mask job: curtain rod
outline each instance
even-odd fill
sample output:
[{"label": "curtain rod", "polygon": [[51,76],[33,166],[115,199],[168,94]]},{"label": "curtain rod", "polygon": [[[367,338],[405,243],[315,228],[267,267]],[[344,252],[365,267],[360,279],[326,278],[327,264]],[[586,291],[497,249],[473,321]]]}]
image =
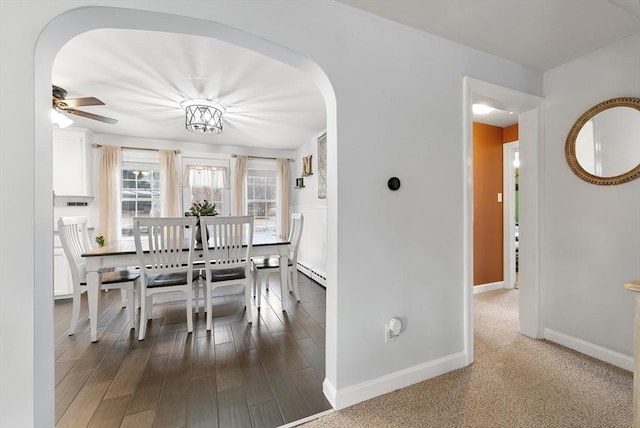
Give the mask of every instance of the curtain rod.
[{"label": "curtain rod", "polygon": [[[130,147],[124,146],[120,146],[122,150],[123,149],[137,150],[152,151],[159,151],[159,149],[150,148]],[[93,143],[92,146],[94,148],[99,148],[103,146],[101,144]],[[177,149],[173,151],[177,154],[181,153],[181,151]]]},{"label": "curtain rod", "polygon": [[[275,157],[255,156],[247,156],[247,158],[259,159],[263,159],[274,160],[279,159]],[[236,158],[239,156],[236,154],[232,154],[231,156],[232,158]],[[287,160],[292,162],[295,161],[295,160],[291,158],[287,158]]]}]

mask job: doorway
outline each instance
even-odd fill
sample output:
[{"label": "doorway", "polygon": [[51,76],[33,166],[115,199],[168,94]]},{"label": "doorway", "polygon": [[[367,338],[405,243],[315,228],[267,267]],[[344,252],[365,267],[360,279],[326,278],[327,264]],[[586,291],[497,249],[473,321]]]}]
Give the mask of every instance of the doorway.
[{"label": "doorway", "polygon": [[465,341],[464,352],[467,365],[473,363],[473,323],[473,250],[474,246],[473,207],[474,184],[473,177],[473,121],[472,104],[479,99],[491,101],[492,107],[518,114],[519,134],[519,156],[527,160],[526,167],[521,166],[519,170],[519,184],[527,187],[527,192],[522,194],[519,201],[520,212],[528,215],[519,217],[519,264],[526,269],[519,269],[519,314],[518,329],[520,333],[533,338],[541,338],[543,332],[540,313],[539,266],[539,187],[540,127],[542,98],[536,96],[468,77],[463,77],[463,160],[466,166],[464,170],[464,269],[464,331]]}]

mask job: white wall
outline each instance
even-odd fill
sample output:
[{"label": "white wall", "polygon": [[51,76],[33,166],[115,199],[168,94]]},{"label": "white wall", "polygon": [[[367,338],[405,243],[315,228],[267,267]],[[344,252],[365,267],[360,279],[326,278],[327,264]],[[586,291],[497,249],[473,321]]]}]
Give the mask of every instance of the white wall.
[{"label": "white wall", "polygon": [[575,348],[582,346],[583,352],[608,354],[619,353],[626,357],[628,366],[633,355],[633,295],[622,287],[625,282],[640,278],[640,180],[614,186],[596,186],[581,180],[570,171],[564,156],[565,141],[574,122],[586,111],[600,102],[613,98],[627,96],[640,97],[640,35],[636,35],[546,72],[544,76],[545,109],[546,119],[544,159],[545,169],[543,188],[544,192],[541,275],[546,336]]},{"label": "white wall", "polygon": [[[537,95],[543,90],[541,73],[362,12],[332,1],[168,1],[162,2],[87,0],[83,1],[2,2],[0,17],[1,63],[0,80],[7,83],[2,96],[20,103],[0,103],[0,185],[2,189],[0,212],[0,362],[0,423],[11,426],[53,426],[52,253],[51,160],[49,112],[51,64],[59,47],[72,36],[99,26],[169,30],[216,37],[258,50],[312,73],[327,103],[328,167],[327,226],[327,388],[337,408],[456,367],[463,348],[463,167],[462,78],[466,75]],[[405,319],[403,334],[389,345],[383,342],[383,326],[392,315]],[[79,6],[100,5],[155,10],[166,15],[146,15],[133,11],[96,10]],[[403,188],[394,193],[385,188],[389,176],[400,176]],[[80,8],[60,17],[45,29],[46,24],[70,8]],[[21,187],[12,185],[20,176]],[[240,33],[230,26],[257,36]]]},{"label": "white wall", "polygon": [[305,187],[301,189],[293,189],[290,207],[291,212],[301,212],[304,216],[304,227],[298,254],[298,262],[326,277],[326,261],[327,251],[326,244],[327,222],[326,198],[319,199],[317,186],[319,174],[318,167],[317,144],[317,137],[298,148],[295,155],[295,163],[292,167],[291,174],[291,181],[295,184],[295,178],[301,177],[302,167],[302,158],[312,154],[312,169],[313,175],[303,177]]}]

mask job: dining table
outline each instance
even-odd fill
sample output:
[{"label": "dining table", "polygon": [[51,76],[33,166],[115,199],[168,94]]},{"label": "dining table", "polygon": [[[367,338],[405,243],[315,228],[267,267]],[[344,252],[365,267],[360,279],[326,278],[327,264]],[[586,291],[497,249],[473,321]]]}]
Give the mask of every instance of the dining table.
[{"label": "dining table", "polygon": [[[106,269],[131,267],[139,265],[134,239],[125,239],[94,248],[81,254],[86,261],[86,278],[90,325],[91,341],[95,343],[98,339],[99,294],[100,288],[100,272]],[[251,257],[266,256],[280,256],[280,278],[282,286],[281,296],[283,300],[282,308],[284,312],[284,297],[287,283],[289,248],[290,241],[271,234],[254,234],[251,250]],[[194,250],[194,263],[203,259],[202,246],[196,243]],[[187,246],[183,252],[186,264],[188,261],[189,250]],[[295,295],[295,299],[299,301],[299,296]]]}]

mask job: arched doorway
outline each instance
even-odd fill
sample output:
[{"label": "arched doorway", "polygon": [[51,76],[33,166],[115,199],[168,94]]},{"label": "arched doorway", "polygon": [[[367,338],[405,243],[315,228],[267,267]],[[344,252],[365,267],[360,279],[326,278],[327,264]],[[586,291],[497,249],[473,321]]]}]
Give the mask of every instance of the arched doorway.
[{"label": "arched doorway", "polygon": [[[281,46],[256,36],[215,22],[171,15],[137,10],[100,7],[88,7],[73,10],[60,15],[48,24],[37,43],[34,55],[34,103],[36,112],[47,112],[50,108],[51,69],[56,54],[65,43],[73,37],[84,32],[100,28],[116,28],[183,33],[216,38],[253,50],[302,70],[308,74],[318,87],[324,99],[327,112],[327,147],[330,163],[336,146],[336,105],[334,92],[327,77],[317,64]],[[35,400],[38,404],[36,420],[48,426],[53,424],[51,420],[54,406],[53,382],[54,376],[53,353],[54,347],[52,333],[48,327],[54,321],[51,300],[52,262],[45,262],[37,266],[35,274],[35,328],[34,338],[36,354],[49,356],[38,360],[34,382],[38,386]],[[36,187],[34,196],[36,232],[52,230],[53,207],[51,203],[52,181],[52,170],[51,125],[46,114],[37,113],[35,121],[35,178]],[[335,385],[336,367],[335,335],[331,331],[336,330],[335,303],[336,295],[335,290],[327,295],[327,335],[326,354],[327,378]],[[44,237],[35,249],[34,255],[37,260],[52,261],[52,237]],[[328,213],[329,232],[328,253],[335,253],[336,239],[331,234],[337,234],[335,214],[335,208]],[[337,167],[335,163],[329,167],[327,178],[330,186],[335,181]],[[328,275],[335,271],[335,259],[328,261]],[[330,205],[334,196],[327,198]]]}]

